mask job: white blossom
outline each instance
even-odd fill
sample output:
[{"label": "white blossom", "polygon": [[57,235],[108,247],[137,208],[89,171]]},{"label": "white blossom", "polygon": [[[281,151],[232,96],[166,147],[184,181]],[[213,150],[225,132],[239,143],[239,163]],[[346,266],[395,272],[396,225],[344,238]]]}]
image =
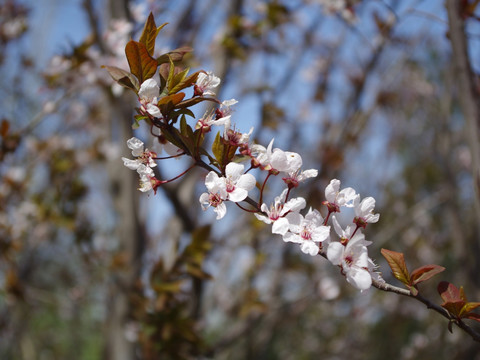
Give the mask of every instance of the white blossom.
[{"label": "white blossom", "polygon": [[142,83],[138,94],[141,105],[142,110],[147,112],[151,115],[155,117],[161,117],[161,112],[157,104],[158,104],[159,91],[159,87],[157,83],[154,79],[151,78],[146,80]]},{"label": "white blossom", "polygon": [[271,171],[276,173],[280,172],[293,173],[299,170],[302,164],[302,158],[298,153],[290,152],[286,152],[278,148],[272,150],[274,139],[272,139],[267,148],[266,148],[261,145],[256,144],[251,147],[252,154],[256,154],[255,159],[257,163],[261,166],[263,170]]},{"label": "white blossom", "polygon": [[207,111],[202,118],[200,118],[197,122],[195,126],[195,129],[201,129],[203,133],[206,133],[210,131],[211,126],[216,125],[214,126],[224,125],[230,127],[230,119],[231,115],[226,116],[219,119],[216,118],[215,113],[216,112],[211,111],[209,112]]},{"label": "white blossom", "polygon": [[359,231],[349,240],[346,246],[340,242],[334,242],[329,244],[327,251],[327,258],[332,264],[341,266],[342,270],[346,277],[347,282],[348,282],[359,290],[366,290],[371,286],[372,278],[368,269],[369,266],[367,244],[364,235]]},{"label": "white blossom", "polygon": [[335,215],[333,215],[332,218],[332,223],[335,230],[335,231],[342,241],[348,240],[352,236],[355,229],[355,226],[351,225],[348,225],[345,229],[345,230],[341,227]]},{"label": "white blossom", "polygon": [[233,202],[237,202],[242,201],[248,196],[248,191],[252,190],[255,187],[256,181],[255,177],[251,174],[244,174],[244,165],[232,162],[230,162],[226,167],[225,171],[226,177],[224,178],[227,194],[227,199]]},{"label": "white blossom", "polygon": [[340,184],[341,184],[340,180],[334,179],[333,178],[327,186],[325,190],[325,195],[327,202],[337,208],[342,206],[349,207],[354,207],[354,201],[359,198],[354,189],[350,187],[340,190]]},{"label": "white blossom", "polygon": [[372,197],[365,197],[360,203],[359,198],[355,199],[354,205],[354,209],[356,217],[355,221],[359,227],[360,226],[365,227],[367,223],[374,223],[378,222],[380,215],[378,214],[374,214],[373,212],[375,205],[375,199]]},{"label": "white blossom", "polygon": [[264,203],[261,207],[261,211],[268,215],[259,214],[255,213],[254,215],[260,220],[268,224],[272,224],[272,233],[276,234],[285,235],[289,228],[289,222],[285,215],[290,212],[298,212],[306,206],[306,202],[305,199],[300,197],[288,200],[285,204],[285,199],[288,189],[285,189],[280,196],[276,197],[273,204],[269,207]]},{"label": "white blossom", "polygon": [[153,159],[153,157],[156,157],[156,153],[152,152],[147,149],[144,149],[144,143],[136,137],[131,137],[127,142],[128,148],[132,150],[132,155],[138,159],[133,160],[123,157],[122,158],[125,166],[132,170],[137,170],[140,165],[145,165],[149,167],[153,167],[158,166]]},{"label": "white blossom", "polygon": [[205,184],[207,188],[208,192],[201,195],[199,199],[203,210],[206,210],[209,206],[213,207],[215,212],[217,215],[216,219],[218,220],[224,217],[226,213],[226,206],[224,201],[227,200],[228,194],[227,192],[225,178],[220,178],[213,170],[206,175]]},{"label": "white blossom", "polygon": [[198,76],[194,90],[196,95],[209,96],[215,96],[215,92],[212,90],[220,85],[221,80],[211,72],[206,73],[202,72]]},{"label": "white blossom", "polygon": [[289,213],[286,217],[289,222],[289,230],[283,237],[284,242],[291,242],[300,244],[301,251],[312,256],[318,255],[320,249],[319,244],[329,238],[330,232],[330,226],[325,226],[323,223],[324,220],[319,211],[310,209],[305,217],[298,213],[297,212]]}]

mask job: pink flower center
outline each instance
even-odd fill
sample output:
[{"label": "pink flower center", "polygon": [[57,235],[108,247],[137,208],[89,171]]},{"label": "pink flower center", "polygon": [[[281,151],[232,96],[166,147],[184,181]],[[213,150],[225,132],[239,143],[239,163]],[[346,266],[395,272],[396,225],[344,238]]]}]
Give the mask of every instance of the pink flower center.
[{"label": "pink flower center", "polygon": [[306,227],[305,227],[301,230],[300,234],[301,238],[305,240],[312,240],[312,234],[310,230]]},{"label": "pink flower center", "polygon": [[227,178],[226,183],[226,189],[228,193],[233,192],[236,188],[235,184],[234,183],[231,178]]},{"label": "pink flower center", "polygon": [[218,193],[215,194],[211,193],[209,195],[209,202],[211,206],[216,207],[222,203],[223,201]]},{"label": "pink flower center", "polygon": [[272,208],[271,209],[269,216],[270,220],[275,221],[279,219],[280,217],[281,212],[283,208],[283,204],[279,204],[275,206],[270,207]]},{"label": "pink flower center", "polygon": [[349,255],[345,257],[345,261],[347,265],[351,266],[353,262],[354,258],[353,260],[353,256]]}]

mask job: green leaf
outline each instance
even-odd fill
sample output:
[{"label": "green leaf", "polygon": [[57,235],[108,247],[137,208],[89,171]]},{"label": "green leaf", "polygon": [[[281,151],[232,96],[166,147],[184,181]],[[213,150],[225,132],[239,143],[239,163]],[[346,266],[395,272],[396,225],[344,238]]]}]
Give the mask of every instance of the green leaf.
[{"label": "green leaf", "polygon": [[185,77],[174,86],[170,91],[170,93],[175,93],[179,91],[189,87],[196,83],[200,71],[197,71],[199,72],[194,73],[189,76],[185,78]]},{"label": "green leaf", "polygon": [[164,282],[154,283],[152,286],[153,290],[158,294],[159,293],[178,293],[181,289],[181,287],[184,281],[182,280],[176,280],[178,281],[168,282]]},{"label": "green leaf", "polygon": [[401,253],[385,249],[381,249],[381,253],[387,261],[390,267],[395,278],[407,285],[411,285],[410,275],[406,266],[403,253]]},{"label": "green leaf", "polygon": [[167,79],[167,87],[168,89],[173,80],[175,73],[175,65],[174,65],[172,60],[170,59],[169,63],[170,63],[169,71]]},{"label": "green leaf", "polygon": [[125,51],[129,65],[131,73],[136,76],[140,83],[140,84],[154,75],[157,69],[158,65],[155,59],[150,56],[144,44],[131,40],[130,40],[125,47]]},{"label": "green leaf", "polygon": [[168,23],[163,24],[157,28],[154,18],[152,13],[150,13],[148,18],[145,24],[143,31],[139,40],[140,43],[144,44],[149,54],[153,57],[154,51],[156,38],[161,29],[167,25]]},{"label": "green leaf", "polygon": [[[173,94],[177,92],[174,90],[178,84],[182,82],[185,78],[188,73],[189,69],[188,68],[174,75],[170,82],[168,84],[169,94]],[[181,88],[177,89],[180,90],[180,89]]]},{"label": "green leaf", "polygon": [[168,141],[179,148],[185,151],[183,143],[179,140],[181,136],[179,132],[175,127],[171,127],[171,131],[175,133],[174,135],[165,129],[161,129],[162,134],[165,138]]},{"label": "green leaf", "polygon": [[183,108],[178,111],[177,112],[178,115],[185,115],[189,116],[193,118],[195,118],[195,114],[189,109],[185,108]]},{"label": "green leaf", "polygon": [[421,282],[428,280],[437,274],[444,271],[445,269],[444,267],[432,264],[428,265],[426,265],[416,269],[410,273],[412,285],[415,285]]},{"label": "green leaf", "polygon": [[212,152],[214,155],[221,169],[223,166],[223,161],[225,146],[220,135],[220,132],[217,132],[215,139],[212,145]]},{"label": "green leaf", "polygon": [[415,286],[411,285],[413,286],[409,286],[410,293],[414,296],[417,296],[419,292],[418,293],[418,289]]},{"label": "green leaf", "polygon": [[132,129],[136,129],[139,128],[140,124],[139,122],[142,120],[144,120],[148,119],[148,117],[143,115],[135,115],[134,118],[134,124],[132,124]]},{"label": "green leaf", "polygon": [[114,81],[123,86],[131,89],[138,93],[139,87],[139,82],[135,76],[129,72],[114,66],[107,66],[103,65],[101,67],[107,70]]}]

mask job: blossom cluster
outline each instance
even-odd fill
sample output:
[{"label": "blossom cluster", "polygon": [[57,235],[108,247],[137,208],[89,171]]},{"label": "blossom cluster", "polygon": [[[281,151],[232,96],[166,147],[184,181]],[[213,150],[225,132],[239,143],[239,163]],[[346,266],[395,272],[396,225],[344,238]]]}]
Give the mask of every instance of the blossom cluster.
[{"label": "blossom cluster", "polygon": [[[221,141],[224,146],[240,153],[236,163],[232,160],[225,164],[217,164],[218,170],[212,169],[206,176],[205,181],[206,191],[198,198],[203,210],[211,207],[216,214],[216,220],[222,219],[227,211],[226,202],[239,203],[246,200],[252,190],[256,188],[257,180],[250,170],[258,169],[267,173],[266,178],[260,188],[259,202],[249,201],[250,205],[257,204],[254,209],[248,210],[240,206],[244,210],[254,213],[257,219],[271,226],[271,232],[282,236],[283,241],[298,244],[303,253],[313,256],[322,255],[339,268],[350,284],[361,290],[368,289],[372,283],[372,277],[381,281],[373,260],[369,258],[367,247],[372,243],[366,240],[362,230],[370,223],[379,221],[379,214],[374,214],[375,200],[371,197],[361,199],[353,188],[340,189],[341,183],[336,179],[331,180],[325,190],[326,218],[318,210],[309,208],[305,215],[300,212],[306,208],[306,200],[301,197],[290,198],[290,192],[303,182],[318,175],[317,169],[302,170],[303,161],[300,154],[273,147],[273,138],[267,147],[249,142],[253,128],[247,133],[238,132],[231,124],[232,106],[238,102],[233,99],[220,102],[216,110],[207,112],[195,123],[195,130],[200,132],[200,137],[211,131],[212,126],[224,126]],[[157,153],[144,148],[142,141],[134,137],[127,141],[127,146],[131,149],[134,160],[122,158],[126,167],[137,171],[141,180],[139,190],[144,192],[155,191],[164,182],[157,179],[152,168],[156,167]],[[141,85],[138,92],[139,114],[156,120],[164,118],[159,106],[160,90],[158,83],[153,79],[147,79]],[[193,86],[193,97],[215,97],[215,88],[220,84],[220,79],[210,72],[206,73],[201,72]],[[268,179],[279,174],[286,187],[271,205],[262,202],[264,189]],[[343,208],[353,208],[355,216],[350,224],[343,229],[336,215]],[[164,148],[172,157],[182,151],[165,140]],[[330,220],[339,241],[332,241]],[[250,161],[250,167],[245,171],[245,165],[239,162]]]}]

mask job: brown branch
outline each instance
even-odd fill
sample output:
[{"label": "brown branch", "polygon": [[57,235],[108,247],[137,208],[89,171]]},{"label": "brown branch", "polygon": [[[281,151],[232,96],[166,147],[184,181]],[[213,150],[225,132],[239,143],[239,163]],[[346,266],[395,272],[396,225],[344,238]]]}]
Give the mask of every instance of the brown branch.
[{"label": "brown branch", "polygon": [[[408,290],[403,288],[397,287],[388,283],[375,280],[372,277],[372,286],[380,290],[387,292],[391,292],[400,295],[412,298],[426,305],[427,308],[435,311],[450,321],[453,322],[460,328],[470,335],[474,341],[480,342],[480,334],[462,321],[454,318],[450,314],[447,310],[435,303],[424,297],[420,294],[414,295]],[[322,250],[317,254],[327,259],[326,253]]]},{"label": "brown branch", "polygon": [[421,302],[426,305],[428,309],[432,309],[450,321],[454,322],[456,325],[470,335],[474,341],[480,342],[480,333],[477,332],[470,327],[461,320],[458,320],[452,317],[447,310],[436,304],[432,302],[428,299],[419,294],[415,296],[411,294],[411,292],[405,289],[394,286],[390,284],[377,281],[372,279],[372,285],[376,288],[383,291],[390,292],[409,297]]}]

